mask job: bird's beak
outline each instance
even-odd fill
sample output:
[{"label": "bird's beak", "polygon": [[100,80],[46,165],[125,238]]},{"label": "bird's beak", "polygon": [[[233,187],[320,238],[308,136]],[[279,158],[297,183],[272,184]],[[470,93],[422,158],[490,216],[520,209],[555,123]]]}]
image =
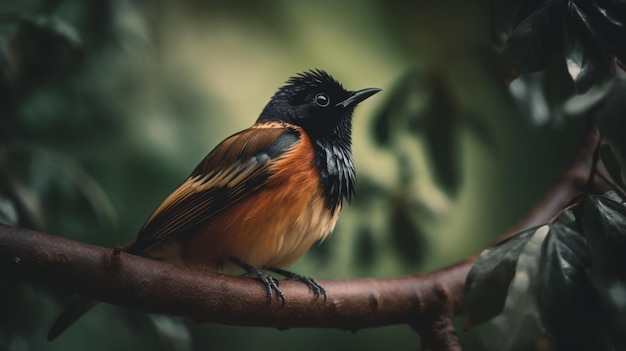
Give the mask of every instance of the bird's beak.
[{"label": "bird's beak", "polygon": [[345,108],[354,106],[380,91],[382,90],[378,88],[366,88],[368,89],[363,89],[352,93],[350,97],[336,104],[337,107],[343,107]]}]

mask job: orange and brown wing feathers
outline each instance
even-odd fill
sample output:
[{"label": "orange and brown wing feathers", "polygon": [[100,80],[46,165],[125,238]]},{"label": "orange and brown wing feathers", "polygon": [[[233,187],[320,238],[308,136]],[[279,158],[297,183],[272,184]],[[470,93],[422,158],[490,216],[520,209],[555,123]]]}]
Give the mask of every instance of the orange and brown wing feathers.
[{"label": "orange and brown wing feathers", "polygon": [[183,235],[192,231],[221,212],[257,190],[272,175],[271,164],[300,140],[300,132],[286,125],[277,123],[264,123],[235,134],[225,140],[206,156],[183,183],[166,198],[150,217],[140,231],[136,240],[125,250],[132,253],[139,253],[165,240]]},{"label": "orange and brown wing feathers", "polygon": [[287,267],[307,251],[314,242],[324,239],[334,227],[340,210],[331,211],[326,205],[318,170],[313,166],[314,147],[307,135],[303,132],[297,144],[287,150],[272,162],[269,168],[270,175],[259,190],[236,203],[181,240],[181,257],[186,265],[196,266],[228,272],[236,266],[228,264],[228,259],[232,257],[258,268],[276,267]]}]

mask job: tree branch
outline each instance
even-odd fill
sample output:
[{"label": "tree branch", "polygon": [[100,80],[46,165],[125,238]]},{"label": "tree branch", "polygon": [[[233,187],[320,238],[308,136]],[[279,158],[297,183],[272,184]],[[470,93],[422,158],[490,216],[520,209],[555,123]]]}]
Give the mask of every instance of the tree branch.
[{"label": "tree branch", "polygon": [[439,297],[431,293],[443,287],[450,287],[449,295],[457,298],[453,305],[460,308],[464,279],[470,266],[466,261],[434,273],[387,279],[364,279],[328,281],[320,282],[327,289],[328,301],[315,300],[304,284],[290,281],[281,281],[281,288],[287,297],[284,307],[276,298],[268,305],[265,290],[259,282],[246,278],[189,269],[113,250],[21,228],[0,225],[0,265],[9,268],[20,275],[110,303],[145,312],[182,316],[201,322],[212,322],[234,325],[275,327],[280,329],[298,327],[323,327],[353,330],[361,328],[413,322],[419,315],[432,313],[432,308],[441,303]]},{"label": "tree branch", "polygon": [[[51,235],[21,228],[0,225],[0,267],[22,277],[44,282],[54,286],[106,302],[145,312],[187,317],[198,322],[209,322],[243,326],[259,326],[280,328],[309,327],[337,328],[347,330],[407,323],[421,334],[424,346],[434,350],[460,350],[450,318],[461,311],[465,279],[475,259],[471,257],[453,265],[434,272],[397,278],[321,281],[328,294],[328,301],[315,300],[304,284],[290,281],[281,281],[281,288],[287,297],[284,306],[276,299],[268,304],[265,291],[257,281],[245,278],[193,270]],[[584,187],[590,167],[590,161],[597,139],[595,131],[585,142],[572,165],[528,216],[508,232],[506,236],[547,221]]]}]

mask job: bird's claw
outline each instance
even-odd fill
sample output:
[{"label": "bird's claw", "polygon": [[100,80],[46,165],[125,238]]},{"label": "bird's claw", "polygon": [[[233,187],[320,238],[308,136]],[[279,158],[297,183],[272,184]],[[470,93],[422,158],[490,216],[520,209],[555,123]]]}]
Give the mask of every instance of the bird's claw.
[{"label": "bird's claw", "polygon": [[313,292],[316,301],[322,294],[323,296],[323,302],[326,302],[327,298],[327,296],[325,288],[319,284],[316,280],[308,277],[303,277],[307,279],[303,280],[303,282],[309,286]]},{"label": "bird's claw", "polygon": [[246,277],[258,280],[265,285],[267,296],[267,302],[270,304],[275,292],[277,297],[282,301],[282,305],[286,304],[283,292],[279,288],[279,281],[274,277],[268,275],[264,273],[260,270],[254,267],[252,267],[250,271],[244,274]]},{"label": "bird's claw", "polygon": [[284,276],[289,280],[299,281],[307,285],[312,291],[314,295],[314,299],[316,300],[323,295],[323,302],[326,302],[327,298],[326,290],[314,279],[309,277],[300,275],[283,269],[277,268],[270,268],[269,270]]},{"label": "bird's claw", "polygon": [[326,291],[323,286],[320,285],[315,279],[304,276],[296,275],[292,277],[288,277],[289,280],[299,281],[307,285],[312,291],[314,295],[314,299],[316,300],[323,295],[323,302],[326,302],[327,296]]}]

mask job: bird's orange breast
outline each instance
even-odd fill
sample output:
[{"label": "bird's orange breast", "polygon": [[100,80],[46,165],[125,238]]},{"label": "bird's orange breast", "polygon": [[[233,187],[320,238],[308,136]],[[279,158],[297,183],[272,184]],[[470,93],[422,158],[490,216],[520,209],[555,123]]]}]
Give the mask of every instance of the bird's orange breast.
[{"label": "bird's orange breast", "polygon": [[181,240],[182,259],[189,265],[228,270],[228,258],[232,256],[255,267],[286,267],[303,255],[316,241],[324,239],[334,229],[340,208],[332,211],[326,207],[318,172],[313,165],[314,149],[306,133],[301,133],[301,140],[271,165],[271,175],[259,190],[238,202],[210,220],[196,232]]}]

